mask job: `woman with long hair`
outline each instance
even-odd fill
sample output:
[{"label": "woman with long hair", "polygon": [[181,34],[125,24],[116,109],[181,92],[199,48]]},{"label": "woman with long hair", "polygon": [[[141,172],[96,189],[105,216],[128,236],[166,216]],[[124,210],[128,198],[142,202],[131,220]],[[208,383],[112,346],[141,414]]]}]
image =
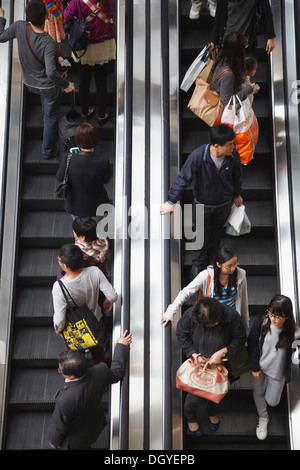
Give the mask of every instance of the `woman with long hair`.
[{"label": "woman with long hair", "polygon": [[249,327],[248,299],[246,273],[244,269],[238,267],[237,256],[236,252],[230,246],[222,246],[219,250],[215,259],[214,265],[208,266],[208,268],[202,271],[195,277],[191,283],[181,290],[173,302],[168,307],[161,319],[161,324],[166,326],[169,321],[173,321],[174,316],[179,308],[195,294],[201,292],[202,295],[215,298],[220,302],[228,305],[238,311],[241,316],[245,328]]},{"label": "woman with long hair", "polygon": [[246,41],[244,36],[238,32],[231,32],[225,39],[222,47],[215,60],[213,68],[212,87],[220,96],[220,100],[223,105],[226,106],[233,95],[237,95],[241,101],[245,100],[254,90],[255,84],[250,82],[244,89],[242,86],[246,69]]},{"label": "woman with long hair", "polygon": [[267,311],[267,315],[256,319],[251,329],[248,339],[248,349],[251,363],[253,395],[259,418],[256,433],[258,439],[262,440],[266,439],[269,419],[267,405],[274,406],[279,404],[285,383],[291,382],[292,344],[296,337],[300,337],[300,330],[294,319],[292,300],[288,297],[283,295],[277,295],[270,301]]}]

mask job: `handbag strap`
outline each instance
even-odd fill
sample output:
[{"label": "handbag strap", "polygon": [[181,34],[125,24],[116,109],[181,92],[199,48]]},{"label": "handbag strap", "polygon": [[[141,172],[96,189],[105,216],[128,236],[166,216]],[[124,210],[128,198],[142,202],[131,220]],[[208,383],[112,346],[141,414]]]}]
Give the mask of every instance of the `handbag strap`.
[{"label": "handbag strap", "polygon": [[77,307],[78,307],[77,303],[74,300],[63,282],[59,279],[58,282],[62,291],[68,306],[72,311],[73,307],[71,306],[66,294],[68,294],[68,295],[72,301],[75,305]]},{"label": "handbag strap", "polygon": [[211,88],[214,83],[220,78],[224,75],[230,72],[231,72],[233,71],[229,68],[227,68],[225,69],[218,74],[214,79],[211,84],[209,84],[208,88]]},{"label": "handbag strap", "polygon": [[26,35],[28,44],[31,51],[35,58],[44,66],[45,66],[45,64],[34,52],[31,45],[30,37],[30,33],[29,29],[30,27],[29,23],[27,23],[26,28]]},{"label": "handbag strap", "polygon": [[71,159],[72,155],[72,154],[71,152],[68,156],[67,161],[64,177],[64,181],[66,181],[68,178],[68,172]]},{"label": "handbag strap", "polygon": [[90,22],[91,21],[97,16],[103,21],[106,23],[113,23],[113,18],[110,18],[110,19],[102,12],[100,8],[96,8],[96,7],[92,2],[91,0],[83,0],[83,1],[92,11],[92,13],[88,15],[85,19],[86,22]]},{"label": "handbag strap", "polygon": [[[208,271],[208,281],[206,293],[206,297],[210,296],[209,295],[209,290],[211,281],[211,277]],[[201,288],[199,291],[198,299],[199,301],[202,296],[202,292],[203,292]]]}]

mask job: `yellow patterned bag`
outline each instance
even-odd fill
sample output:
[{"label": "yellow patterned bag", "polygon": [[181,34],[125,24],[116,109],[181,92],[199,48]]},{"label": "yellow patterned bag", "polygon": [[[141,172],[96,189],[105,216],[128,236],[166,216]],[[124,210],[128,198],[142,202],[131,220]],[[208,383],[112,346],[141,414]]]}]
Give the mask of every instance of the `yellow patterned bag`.
[{"label": "yellow patterned bag", "polygon": [[[62,333],[66,343],[70,349],[76,349],[80,350],[89,349],[100,344],[101,338],[101,334],[103,330],[99,322],[93,313],[86,304],[78,306],[71,296],[63,282],[59,280],[59,284],[61,288],[68,306],[66,313],[66,323]],[[71,305],[68,296],[73,302],[74,306]]]}]

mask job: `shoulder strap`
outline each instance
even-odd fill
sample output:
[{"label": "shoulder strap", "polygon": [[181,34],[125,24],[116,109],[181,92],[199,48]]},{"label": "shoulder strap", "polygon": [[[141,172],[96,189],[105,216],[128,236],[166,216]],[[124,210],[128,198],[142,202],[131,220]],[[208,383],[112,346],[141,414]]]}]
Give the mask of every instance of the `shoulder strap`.
[{"label": "shoulder strap", "polygon": [[70,153],[67,158],[66,168],[65,170],[64,179],[65,181],[68,177],[68,172],[71,158],[72,154],[73,153]]},{"label": "shoulder strap", "polygon": [[76,307],[77,305],[76,303],[70,294],[64,283],[60,280],[58,280],[58,282],[59,284],[66,301],[69,308],[72,309],[72,306],[71,306],[66,294],[68,294],[68,295]]},{"label": "shoulder strap", "polygon": [[30,26],[28,22],[26,26],[26,31],[27,41],[30,49],[35,58],[44,66],[45,66],[45,64],[42,60],[38,58],[36,54],[34,52],[31,45],[30,36],[30,32],[29,30]]},{"label": "shoulder strap", "polygon": [[[209,295],[209,291],[210,287],[211,277],[208,271],[208,281],[206,293],[206,297],[210,296]],[[198,300],[200,300],[201,296],[202,298],[202,293],[203,293],[202,289],[199,290]]]},{"label": "shoulder strap", "polygon": [[83,1],[92,11],[92,13],[85,18],[85,21],[88,22],[95,18],[95,16],[97,16],[103,21],[106,23],[113,23],[113,18],[110,18],[110,19],[99,9],[101,8],[96,8],[96,6],[89,0],[83,0]]},{"label": "shoulder strap", "polygon": [[209,86],[210,87],[220,78],[224,75],[230,72],[231,72],[233,71],[229,68],[227,68],[225,69],[219,73],[211,83]]}]

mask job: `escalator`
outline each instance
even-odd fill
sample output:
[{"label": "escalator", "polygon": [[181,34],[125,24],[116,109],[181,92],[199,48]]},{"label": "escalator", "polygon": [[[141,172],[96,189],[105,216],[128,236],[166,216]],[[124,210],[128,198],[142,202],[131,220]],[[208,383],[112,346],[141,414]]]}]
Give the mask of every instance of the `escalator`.
[{"label": "escalator", "polygon": [[[232,246],[237,253],[240,266],[246,270],[248,285],[250,328],[256,315],[265,314],[266,307],[273,296],[280,291],[278,272],[278,260],[276,232],[276,212],[274,196],[275,186],[274,175],[270,85],[270,69],[268,57],[264,51],[264,37],[258,37],[258,47],[257,56],[259,64],[256,76],[252,79],[260,85],[260,92],[255,96],[253,105],[260,127],[260,133],[254,159],[248,166],[243,166],[243,197],[246,210],[252,225],[251,234],[239,237],[229,237],[224,233],[222,244]],[[217,433],[210,433],[206,422],[200,425],[206,435],[199,441],[184,437],[184,449],[288,449],[289,443],[288,437],[287,398],[284,392],[280,405],[270,411],[269,435],[262,443],[256,438],[255,431],[258,419],[252,396],[250,374],[244,374],[240,379],[232,384],[226,399],[222,402],[220,414],[221,427]],[[193,21],[189,19],[189,2],[181,2],[180,27],[180,73],[182,79],[187,69],[199,52],[212,38],[213,19],[203,7],[199,20]],[[181,108],[181,167],[192,150],[209,141],[208,132],[209,128],[186,107],[193,90],[193,86],[188,93],[181,92],[180,104]],[[188,284],[191,264],[188,254],[183,252],[182,268],[182,287]],[[186,193],[183,203],[192,203],[192,190]],[[185,308],[189,307],[195,299],[194,297]]]},{"label": "escalator", "polygon": [[[31,94],[25,88],[24,93],[24,117],[19,210],[16,272],[11,341],[6,412],[6,422],[4,450],[49,449],[49,437],[50,422],[54,406],[54,395],[62,384],[62,376],[58,372],[57,356],[65,348],[62,338],[55,334],[53,327],[52,287],[60,270],[56,258],[58,248],[64,244],[74,243],[71,215],[65,213],[62,200],[54,199],[54,190],[57,184],[55,177],[61,159],[60,155],[50,160],[43,160],[41,156],[42,118],[39,96]],[[115,147],[114,136],[114,118],[101,129],[101,152],[114,164]],[[112,64],[108,80],[109,85],[108,110],[114,117],[115,92],[114,65]],[[109,449],[109,424],[93,447],[97,449]],[[61,116],[65,115],[70,109],[70,95],[63,94]],[[74,65],[68,79],[74,82],[78,91],[78,74]],[[114,197],[114,181],[113,176],[106,189],[112,202]],[[109,422],[109,393],[106,394],[105,403]],[[91,103],[95,95],[95,88],[92,81]],[[107,353],[108,362],[110,357],[110,349]],[[110,245],[110,254],[114,250]],[[113,260],[109,260],[109,269]],[[89,121],[96,125],[96,120]],[[75,102],[78,106],[78,95]]]}]

